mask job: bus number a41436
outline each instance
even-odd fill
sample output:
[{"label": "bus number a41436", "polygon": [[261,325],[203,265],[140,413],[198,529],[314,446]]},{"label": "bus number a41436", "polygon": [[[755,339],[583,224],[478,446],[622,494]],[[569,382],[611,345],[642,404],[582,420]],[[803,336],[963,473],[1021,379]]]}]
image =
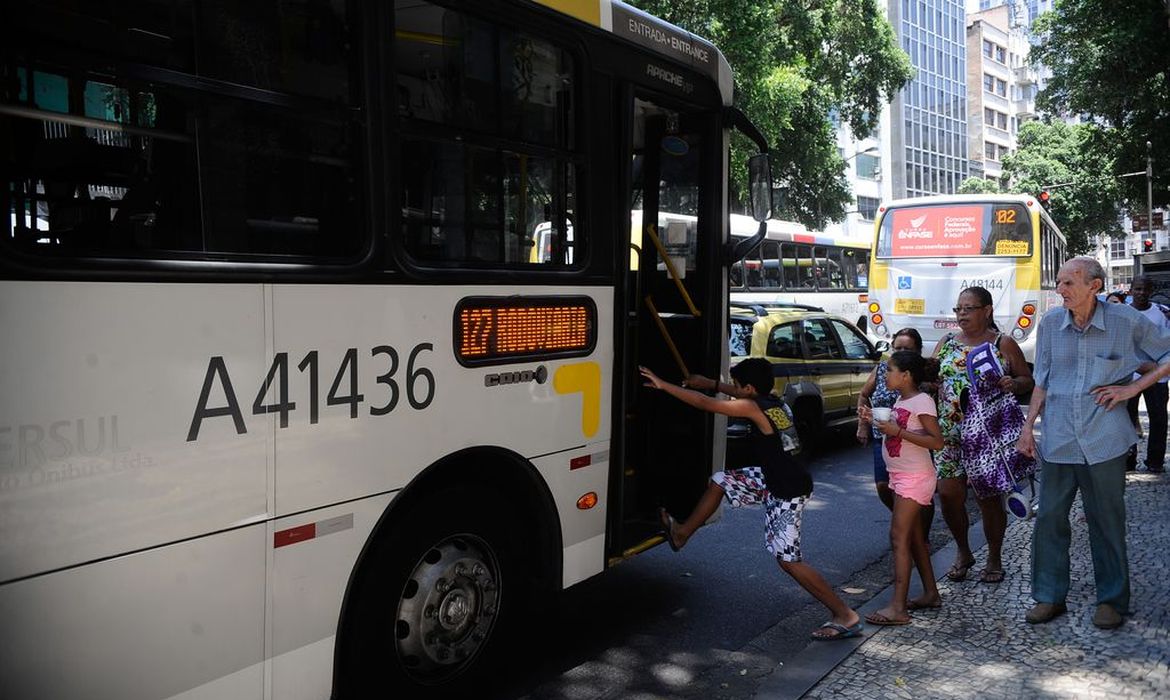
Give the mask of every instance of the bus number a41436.
[{"label": "bus number a41436", "polygon": [[[247,430],[241,409],[224,358],[214,355],[209,362],[187,438],[188,442],[197,440],[204,419],[228,416],[233,420],[237,434],[245,434]],[[276,354],[252,404],[252,415],[279,414],[279,428],[288,428],[289,413],[297,409],[297,403],[289,400],[289,353],[281,352]],[[358,350],[350,347],[343,356],[325,400],[326,406],[348,406],[350,419],[358,418],[359,405],[365,401],[365,395],[358,390]],[[414,410],[423,410],[432,402],[435,392],[435,376],[428,368],[416,366],[421,352],[434,350],[432,343],[420,343],[410,350],[406,364],[404,382],[406,399]],[[376,377],[376,383],[384,386],[385,402],[368,407],[369,415],[378,416],[390,413],[398,405],[400,394],[399,382],[395,378],[400,363],[398,351],[388,344],[371,348],[371,357],[382,357],[387,370]],[[319,354],[316,349],[305,354],[295,367],[303,374],[307,374],[309,424],[318,424],[320,411]],[[212,388],[217,382],[226,399],[224,406],[208,406]]]}]

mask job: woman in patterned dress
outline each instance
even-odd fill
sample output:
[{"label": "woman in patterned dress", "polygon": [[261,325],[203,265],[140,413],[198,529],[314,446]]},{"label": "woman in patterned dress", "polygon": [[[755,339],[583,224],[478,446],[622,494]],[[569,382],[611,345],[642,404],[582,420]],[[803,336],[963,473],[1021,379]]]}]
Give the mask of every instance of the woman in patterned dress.
[{"label": "woman in patterned dress", "polygon": [[[966,509],[967,482],[965,465],[968,463],[961,451],[961,429],[966,391],[970,385],[966,366],[967,354],[972,348],[985,343],[992,343],[1005,374],[999,383],[1000,389],[1017,395],[1026,394],[1035,386],[1030,370],[1017,343],[999,332],[993,321],[992,296],[985,288],[976,286],[963,290],[954,309],[960,331],[942,337],[932,355],[939,360],[938,420],[943,433],[944,447],[934,454],[938,480],[938,490],[944,518],[957,544],[956,559],[946,575],[952,581],[963,581],[976,562],[968,542],[969,519]],[[1001,553],[1007,517],[999,495],[977,500],[988,545],[988,559],[980,575],[980,582],[997,583],[1004,579]]]}]

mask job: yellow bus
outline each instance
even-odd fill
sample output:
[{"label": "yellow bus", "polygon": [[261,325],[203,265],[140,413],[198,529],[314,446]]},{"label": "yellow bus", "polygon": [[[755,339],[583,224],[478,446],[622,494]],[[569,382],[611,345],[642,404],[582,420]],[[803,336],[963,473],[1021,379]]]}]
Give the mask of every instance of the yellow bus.
[{"label": "yellow bus", "polygon": [[[480,692],[511,636],[533,624],[529,606],[661,541],[656,508],[689,512],[724,452],[725,423],[643,389],[638,364],[678,377],[686,366],[715,375],[726,369],[729,129],[740,128],[766,150],[758,131],[733,107],[731,71],[716,46],[616,0],[523,2],[258,0],[251,2],[16,0],[5,5],[0,119],[5,165],[0,253],[0,689],[10,698],[412,698]],[[660,211],[691,218],[685,237],[664,240],[673,272],[646,241],[669,225]],[[765,154],[752,159],[754,193],[770,190]]]},{"label": "yellow bus", "polygon": [[974,286],[986,287],[993,299],[996,325],[1018,342],[1030,363],[1035,354],[1035,323],[1046,310],[1061,303],[1054,290],[1056,273],[1068,256],[1064,237],[1035,197],[1024,195],[942,195],[893,201],[880,206],[875,226],[868,306],[870,333],[877,338],[889,340],[898,329],[910,327],[920,331],[928,350],[947,333],[958,329],[952,310],[962,289]]}]

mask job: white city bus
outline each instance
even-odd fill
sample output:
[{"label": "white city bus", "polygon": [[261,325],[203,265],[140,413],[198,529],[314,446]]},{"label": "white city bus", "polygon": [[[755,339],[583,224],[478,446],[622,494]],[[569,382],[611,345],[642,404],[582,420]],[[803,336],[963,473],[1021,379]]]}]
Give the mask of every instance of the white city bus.
[{"label": "white city bus", "polygon": [[992,295],[996,324],[1019,343],[1029,363],[1034,358],[1035,338],[1033,331],[1040,315],[1061,301],[1054,291],[1056,272],[1067,257],[1065,238],[1035,197],[1024,195],[953,195],[897,200],[879,207],[871,268],[868,312],[871,335],[888,341],[898,329],[909,327],[919,330],[929,351],[943,335],[958,328],[952,310],[962,289],[975,286],[985,287]]},{"label": "white city bus", "polygon": [[[864,329],[870,248],[868,243],[839,238],[809,231],[800,223],[771,219],[767,223],[767,237],[753,252],[731,267],[729,278],[731,303],[763,306],[789,304],[814,306],[856,322]],[[746,239],[755,233],[757,224],[750,216],[731,214],[730,231],[734,240]]]},{"label": "white city bus", "polygon": [[[655,509],[688,512],[723,453],[724,422],[642,388],[638,364],[681,379],[674,353],[696,372],[726,370],[728,128],[763,139],[734,108],[729,67],[715,46],[615,0],[527,2],[369,2],[133,0],[111,3],[42,0],[6,3],[0,105],[7,215],[0,236],[0,694],[9,698],[417,698],[477,686],[513,632],[525,629],[528,605],[661,541]],[[660,224],[666,210],[690,217],[682,238],[668,242],[680,280],[659,269],[657,249],[644,244],[630,269],[630,221]],[[759,156],[755,182],[769,182]]]}]

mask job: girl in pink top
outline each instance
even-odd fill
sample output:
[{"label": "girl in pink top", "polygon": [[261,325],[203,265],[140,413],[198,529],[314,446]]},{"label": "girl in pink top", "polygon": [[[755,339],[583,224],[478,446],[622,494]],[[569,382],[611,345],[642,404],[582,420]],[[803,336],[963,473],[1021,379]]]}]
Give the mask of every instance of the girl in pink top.
[{"label": "girl in pink top", "polygon": [[[884,434],[882,451],[889,473],[889,485],[895,496],[889,536],[893,549],[895,581],[893,598],[888,606],[867,616],[866,621],[878,625],[905,625],[911,621],[908,610],[939,607],[941,603],[920,518],[920,510],[930,504],[935,488],[936,472],[930,451],[944,446],[934,400],[917,388],[925,379],[925,358],[911,351],[897,351],[888,360],[887,386],[900,394],[891,411],[890,420],[872,422]],[[907,601],[912,562],[917,568],[924,590],[922,597]],[[873,420],[872,411],[863,407],[862,419]]]}]

